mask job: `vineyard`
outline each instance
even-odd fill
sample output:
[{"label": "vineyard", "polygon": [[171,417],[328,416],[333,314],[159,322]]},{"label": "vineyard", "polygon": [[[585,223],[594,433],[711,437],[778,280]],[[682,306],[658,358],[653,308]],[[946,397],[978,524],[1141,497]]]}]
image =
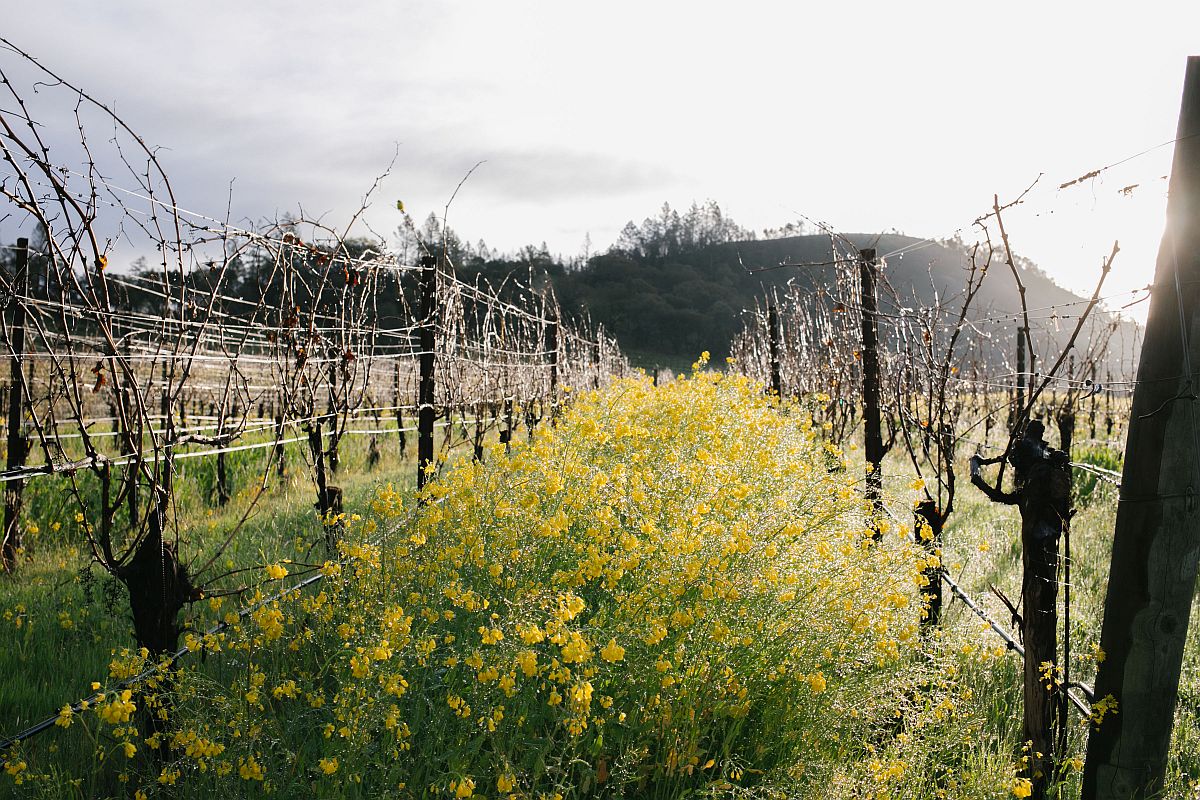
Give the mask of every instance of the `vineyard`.
[{"label": "vineyard", "polygon": [[[1149,291],[1106,294],[1105,282],[1121,249],[1113,242],[1089,299],[1043,306],[1028,297],[1004,220],[1024,195],[982,213],[957,286],[934,286],[935,304],[888,278],[887,262],[920,257],[921,244],[881,253],[872,239],[829,231],[831,261],[747,266],[808,276],[766,291],[718,365],[704,352],[686,375],[636,369],[601,323],[561,308],[549,276],[532,265],[499,281],[462,278],[448,242],[452,195],[437,231],[420,231],[397,201],[398,244],[361,232],[379,180],[342,225],[299,215],[251,226],[185,209],[153,149],[110,108],[3,39],[8,67],[0,67],[1,212],[30,231],[0,252],[6,461],[0,588],[0,795],[39,797],[737,797],[1190,797],[1200,790],[1200,643],[1190,626],[1196,546],[1174,528],[1149,545],[1127,533],[1191,514],[1193,451],[1194,427],[1173,410],[1194,397],[1187,322],[1200,299],[1174,252]],[[1181,116],[1171,203],[1199,192],[1196,100]],[[48,145],[35,110],[66,109],[77,136],[68,155]],[[1144,343],[1114,310],[1152,301]],[[997,282],[1015,283],[1020,309],[985,305]],[[128,270],[109,263],[117,247],[146,254]],[[1197,234],[1173,211],[1177,253]],[[1175,503],[1133,519],[1126,503]],[[1191,62],[1188,97],[1200,97],[1200,62]],[[1137,602],[1159,614],[1146,629]]]}]

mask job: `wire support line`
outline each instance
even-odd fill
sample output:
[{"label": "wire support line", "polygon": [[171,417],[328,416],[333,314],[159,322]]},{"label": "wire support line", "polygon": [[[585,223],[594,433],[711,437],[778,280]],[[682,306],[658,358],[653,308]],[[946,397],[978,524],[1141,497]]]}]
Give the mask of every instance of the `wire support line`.
[{"label": "wire support line", "polygon": [[1114,486],[1120,489],[1122,476],[1120,473],[1102,468],[1091,464],[1071,461],[1069,466],[1091,473],[1101,480]]},{"label": "wire support line", "polygon": [[[96,705],[111,693],[132,687],[173,667],[175,663],[192,651],[186,644],[137,674],[121,681],[113,688],[94,692],[85,698],[70,705],[71,713],[76,714]],[[257,611],[319,582],[328,576],[323,572],[318,572],[237,612],[237,623],[245,619]],[[60,711],[25,729],[0,741],[0,753],[54,727],[61,715]],[[200,653],[204,651],[203,640],[230,629],[233,623],[222,620],[209,628],[197,638],[201,643]],[[397,527],[409,524],[416,510],[409,512],[407,518],[402,522],[397,523]],[[351,563],[351,558],[343,558],[335,562],[343,568]],[[430,502],[440,505],[445,498],[433,498]]]},{"label": "wire support line", "polygon": [[[0,483],[22,480],[76,471],[99,466],[126,466],[135,462],[156,463],[168,457],[163,451],[177,447],[187,446],[194,443],[184,441],[178,444],[170,443],[163,445],[153,452],[113,459],[98,453],[76,461],[46,464],[34,467],[27,467],[17,470],[0,472]],[[263,442],[170,454],[171,461],[214,456],[220,454],[269,448],[309,440],[306,435],[282,439],[271,439]],[[357,435],[361,433],[409,432],[416,431],[416,426],[368,431],[323,431],[323,436],[344,435]],[[454,420],[434,422],[434,428],[444,428],[460,423]]]},{"label": "wire support line", "polygon": [[[1015,652],[1023,658],[1025,654],[1025,649],[962,589],[943,569],[940,573],[941,578],[948,586],[956,597],[960,600],[977,616],[986,623],[989,629],[1003,640],[1008,650]],[[1091,709],[1087,702],[1076,695],[1067,687],[1065,693],[1070,701],[1085,718],[1090,718],[1092,714]],[[1082,690],[1087,691],[1086,687],[1079,686]]]},{"label": "wire support line", "polygon": [[388,328],[354,326],[348,327],[335,318],[324,315],[313,315],[312,319],[323,319],[339,323],[334,327],[278,326],[240,321],[246,318],[214,311],[212,316],[221,318],[219,322],[213,319],[193,320],[112,309],[105,310],[23,295],[14,295],[24,304],[33,308],[48,308],[70,313],[80,319],[104,319],[115,328],[119,326],[129,329],[121,337],[140,333],[148,335],[163,336],[166,330],[175,328],[200,330],[203,337],[213,341],[228,342],[227,330],[255,334],[252,341],[264,345],[271,345],[270,340],[265,338],[266,333],[290,333],[313,335],[337,334],[337,337],[359,338],[378,337],[413,340],[420,326],[416,323],[406,327]]},{"label": "wire support line", "polygon": [[[177,217],[189,217],[211,223],[203,225],[181,218],[180,222],[190,230],[212,234],[222,239],[241,239],[263,245],[274,244],[281,252],[284,247],[310,255],[314,253],[299,238],[287,233],[279,238],[273,238],[259,232],[229,224],[209,215],[183,208],[176,204],[168,203],[156,197],[119,186],[96,174],[88,174],[64,168],[63,172],[105,187],[113,196],[113,200],[106,202],[109,207],[118,208],[127,215],[134,215],[153,220],[155,212],[132,208],[115,199],[117,192],[142,200]],[[66,186],[56,186],[29,176],[28,183],[56,193],[64,193],[90,206],[97,198]],[[377,265],[380,259],[357,258],[319,251],[332,264],[360,267]],[[416,272],[420,266],[402,264],[394,254],[388,254],[388,259],[396,263],[388,267],[394,271]],[[185,252],[194,250],[194,243],[177,242],[177,247],[170,247],[171,243],[159,242],[180,256]],[[321,239],[308,243],[314,246],[328,244],[334,240]]]}]

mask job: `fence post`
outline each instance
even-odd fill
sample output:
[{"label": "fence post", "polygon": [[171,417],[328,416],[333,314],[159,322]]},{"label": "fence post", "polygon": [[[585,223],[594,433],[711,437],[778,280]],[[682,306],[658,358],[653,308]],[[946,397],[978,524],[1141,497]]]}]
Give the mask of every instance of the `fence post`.
[{"label": "fence post", "polygon": [[328,553],[332,554],[337,552],[337,544],[340,538],[342,525],[340,521],[334,521],[343,511],[343,496],[340,487],[329,485],[325,468],[324,456],[323,429],[322,424],[318,421],[308,429],[308,444],[313,460],[318,499],[316,506],[324,528],[324,539]]},{"label": "fence post", "polygon": [[435,385],[436,307],[438,257],[434,256],[423,256],[420,265],[420,313],[419,340],[420,346],[418,400],[418,453],[417,488],[423,488],[427,479],[427,471],[434,461]]},{"label": "fence post", "polygon": [[1200,56],[1188,59],[1168,194],[1167,221],[1158,258],[1131,409],[1100,644],[1107,656],[1098,668],[1095,695],[1110,710],[1090,732],[1082,786],[1083,799],[1161,797],[1197,574],[1197,529],[1200,522],[1200,451],[1195,403],[1195,370],[1200,361],[1200,340],[1195,333],[1200,314],[1200,226],[1195,219],[1200,202]]},{"label": "fence post", "polygon": [[[229,443],[225,438],[226,406],[223,401],[218,414],[216,433],[217,445],[215,487],[217,504],[222,507],[228,504],[230,497],[230,484],[227,466],[226,450]],[[135,524],[135,518],[131,518],[131,524]]]},{"label": "fence post", "polygon": [[1026,379],[1026,343],[1027,329],[1022,326],[1017,328],[1016,398],[1014,406],[1010,409],[1009,420],[1010,433],[1018,431],[1022,427],[1024,414]]},{"label": "fence post", "polygon": [[511,453],[512,440],[515,432],[514,409],[514,401],[511,392],[505,397],[504,404],[504,414],[505,424],[504,429],[501,434],[501,441],[505,446],[505,453]]},{"label": "fence post", "polygon": [[597,332],[597,340],[594,347],[592,360],[594,369],[593,382],[593,389],[599,389],[601,381],[601,343],[603,332],[602,325]]},{"label": "fence post", "polygon": [[[917,504],[914,510],[915,523],[914,532],[916,544],[932,556],[939,552],[942,545],[942,533],[945,520],[935,501],[925,500]],[[924,568],[922,574],[927,583],[922,589],[923,593],[930,595],[926,614],[921,620],[922,630],[928,633],[939,626],[943,607],[942,575],[946,572],[939,559],[938,565]],[[930,529],[928,541],[921,536],[925,525]]]},{"label": "fence post", "polygon": [[1112,413],[1112,409],[1114,393],[1111,387],[1113,381],[1111,366],[1106,369],[1105,392],[1104,408],[1106,437],[1111,438],[1114,426],[1114,419]]},{"label": "fence post", "polygon": [[882,460],[884,455],[881,427],[880,394],[880,372],[878,355],[877,298],[876,288],[879,266],[874,248],[865,248],[860,251],[860,303],[862,311],[862,327],[861,338],[863,411],[864,431],[864,448],[868,471],[866,477],[867,497],[871,502],[875,516],[882,514]]},{"label": "fence post", "polygon": [[559,353],[559,320],[556,307],[552,306],[547,309],[546,342],[546,348],[549,360],[550,376],[550,389],[549,393],[550,411],[550,423],[553,428],[556,424],[558,407]]},{"label": "fence post", "polygon": [[394,383],[393,404],[399,442],[399,453],[402,461],[406,454],[407,440],[404,428],[403,410],[401,406],[401,360],[397,358],[395,366],[395,376]]},{"label": "fence post", "polygon": [[[25,467],[28,445],[23,429],[23,378],[22,371],[25,347],[25,300],[14,297],[10,300],[12,309],[11,324],[11,339],[10,380],[8,396],[7,441],[7,471],[17,470]],[[3,546],[0,552],[0,562],[6,571],[14,570],[23,544],[20,517],[24,480],[9,480],[5,485]],[[13,281],[14,293],[28,294],[28,239],[19,237],[16,244],[17,248]]]},{"label": "fence post", "polygon": [[369,439],[367,465],[368,470],[373,470],[379,462],[381,457],[378,444],[378,432],[382,424],[379,409],[372,409],[372,418],[374,427]]},{"label": "fence post", "polygon": [[[1076,420],[1075,398],[1072,392],[1068,391],[1062,401],[1055,402],[1058,412],[1055,420],[1058,426],[1060,449],[1070,455],[1073,443],[1073,436]],[[1074,379],[1075,369],[1074,354],[1070,354],[1069,359],[1068,376],[1070,380]]]},{"label": "fence post", "polygon": [[277,441],[274,450],[274,454],[276,461],[276,468],[277,476],[281,479],[285,477],[286,471],[286,451],[283,442],[285,430],[283,413],[280,413],[275,416],[275,430]]},{"label": "fence post", "polygon": [[340,437],[339,432],[338,369],[341,358],[332,359],[329,368],[329,393],[326,413],[330,423],[330,445],[328,449],[329,465],[331,473],[337,474],[339,467],[339,453]]},{"label": "fence post", "polygon": [[1097,433],[1096,428],[1097,391],[1095,386],[1097,377],[1097,373],[1096,364],[1093,362],[1090,369],[1089,406],[1089,438],[1094,442]]},{"label": "fence post", "polygon": [[770,360],[770,371],[771,389],[775,397],[782,400],[782,383],[780,353],[781,347],[778,312],[775,302],[770,302],[767,309],[768,317]]}]

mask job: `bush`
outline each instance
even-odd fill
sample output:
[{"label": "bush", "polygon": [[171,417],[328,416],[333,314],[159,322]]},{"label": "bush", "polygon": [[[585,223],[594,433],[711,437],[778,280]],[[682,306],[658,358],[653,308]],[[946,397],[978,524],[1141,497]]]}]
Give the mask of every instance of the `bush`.
[{"label": "bush", "polygon": [[[507,457],[496,447],[483,463],[455,461],[411,507],[391,488],[381,491],[364,517],[350,516],[339,562],[318,567],[328,576],[314,590],[263,603],[219,636],[187,638],[192,650],[220,651],[228,674],[219,680],[194,667],[173,675],[169,727],[147,744],[170,746],[166,765],[122,754],[146,749],[118,693],[99,704],[104,754],[146,796],[237,796],[266,790],[284,797],[413,795],[537,797],[844,794],[858,796],[902,782],[926,788],[945,776],[912,774],[904,756],[917,745],[943,761],[962,741],[938,750],[927,743],[933,731],[955,717],[951,681],[918,670],[921,571],[927,564],[905,528],[884,523],[884,540],[874,543],[851,471],[827,469],[826,456],[841,458],[794,408],[780,410],[746,379],[700,373],[655,389],[643,378],[579,397],[557,422]],[[269,565],[265,578],[286,583],[318,565]],[[141,664],[133,657],[113,663],[114,676],[131,673]]]}]

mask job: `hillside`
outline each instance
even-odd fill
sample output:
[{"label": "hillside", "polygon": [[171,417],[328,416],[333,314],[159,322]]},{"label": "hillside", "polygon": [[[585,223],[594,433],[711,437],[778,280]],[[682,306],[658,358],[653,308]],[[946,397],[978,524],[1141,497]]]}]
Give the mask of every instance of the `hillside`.
[{"label": "hillside", "polygon": [[[773,287],[784,287],[789,281],[804,287],[833,286],[839,266],[789,267],[754,273],[750,271],[782,264],[824,264],[835,259],[828,235],[806,235],[779,239],[731,242],[678,251],[667,256],[617,249],[591,259],[582,269],[551,274],[562,305],[569,312],[589,311],[645,366],[694,358],[702,350],[710,350],[716,359],[725,356],[730,339],[741,329],[741,314]],[[969,257],[963,246],[930,242],[903,235],[850,234],[845,237],[857,248],[872,246],[885,258],[883,273],[903,305],[914,309],[952,301],[963,289]],[[1082,298],[1059,286],[1029,263],[1020,268],[1030,308],[1046,335],[1064,344],[1074,320],[1067,318],[1083,309]],[[989,275],[971,313],[986,333],[999,335],[1012,326],[1012,318],[997,319],[1020,312],[1019,293],[998,252]],[[1126,321],[1122,331],[1127,341],[1134,341],[1136,326]],[[886,311],[896,303],[881,290],[881,304]],[[1059,306],[1057,324],[1049,307]]]}]

